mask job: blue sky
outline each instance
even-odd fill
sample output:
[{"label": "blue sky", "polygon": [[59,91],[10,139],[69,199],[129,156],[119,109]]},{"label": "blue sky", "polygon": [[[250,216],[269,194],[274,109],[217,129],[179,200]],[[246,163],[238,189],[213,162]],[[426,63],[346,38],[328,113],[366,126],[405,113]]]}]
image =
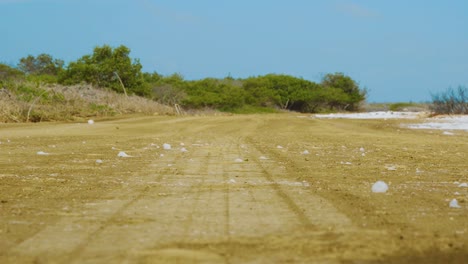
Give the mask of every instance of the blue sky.
[{"label": "blue sky", "polygon": [[113,46],[125,45],[132,50],[131,57],[140,59],[145,71],[163,74],[181,73],[186,79],[198,79],[206,77],[244,77],[275,73],[289,74],[318,82],[325,73],[343,72],[368,89],[370,102],[423,101],[430,99],[430,94],[461,85],[468,86],[468,1],[464,0],[287,0],[74,0],[0,0],[0,63],[16,64],[21,57],[46,53],[69,62],[91,53],[95,46],[106,44]]}]

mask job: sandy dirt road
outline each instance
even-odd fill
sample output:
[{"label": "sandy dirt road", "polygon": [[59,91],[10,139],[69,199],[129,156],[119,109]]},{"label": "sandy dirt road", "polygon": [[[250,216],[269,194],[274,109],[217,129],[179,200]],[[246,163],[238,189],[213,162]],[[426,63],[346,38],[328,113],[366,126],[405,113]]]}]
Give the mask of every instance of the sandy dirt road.
[{"label": "sandy dirt road", "polygon": [[[379,263],[461,263],[468,260],[468,189],[458,185],[468,180],[468,133],[461,132],[451,137],[436,131],[415,131],[399,128],[398,121],[319,120],[288,114],[268,115],[203,117],[145,117],[85,124],[0,124],[0,263]],[[388,182],[391,190],[384,194],[372,194],[371,185],[379,179]],[[457,198],[461,208],[449,208],[449,200]],[[132,157],[117,157],[120,150]],[[163,143],[171,144],[171,150],[163,150]],[[48,155],[36,155],[41,150]]]}]

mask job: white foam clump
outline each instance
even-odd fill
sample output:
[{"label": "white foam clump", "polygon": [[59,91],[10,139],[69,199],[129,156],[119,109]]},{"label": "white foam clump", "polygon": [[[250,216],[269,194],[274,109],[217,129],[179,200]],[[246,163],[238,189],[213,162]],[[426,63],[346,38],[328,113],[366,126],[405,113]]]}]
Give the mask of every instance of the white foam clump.
[{"label": "white foam clump", "polygon": [[124,158],[128,157],[132,157],[123,151],[120,151],[117,156],[120,157],[124,157]]},{"label": "white foam clump", "polygon": [[468,187],[468,183],[462,183],[457,186],[459,187]]},{"label": "white foam clump", "polygon": [[166,143],[163,144],[163,149],[166,150],[171,150],[171,148],[172,148],[170,144]]},{"label": "white foam clump", "polygon": [[388,191],[388,185],[383,181],[378,181],[374,183],[372,187],[372,192],[375,193],[384,193]]},{"label": "white foam clump", "polygon": [[43,151],[39,151],[38,150],[37,155],[48,155],[50,154]]},{"label": "white foam clump", "polygon": [[91,120],[91,119],[87,121],[89,125],[93,125],[94,124],[94,120]]},{"label": "white foam clump", "polygon": [[461,208],[461,207],[458,203],[457,199],[454,199],[450,201],[449,206],[451,208]]},{"label": "white foam clump", "polygon": [[305,155],[309,155],[311,153],[307,150],[304,150],[301,154]]}]

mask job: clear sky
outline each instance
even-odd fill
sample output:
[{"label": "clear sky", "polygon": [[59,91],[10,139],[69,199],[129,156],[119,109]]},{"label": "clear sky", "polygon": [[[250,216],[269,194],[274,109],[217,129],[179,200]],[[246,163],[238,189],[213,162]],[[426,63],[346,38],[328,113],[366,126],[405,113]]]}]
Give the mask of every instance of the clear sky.
[{"label": "clear sky", "polygon": [[108,44],[115,47],[122,44],[130,48],[132,57],[140,59],[144,71],[164,74],[180,73],[187,79],[230,76],[242,78],[270,73],[287,74],[318,82],[325,73],[343,72],[368,89],[370,102],[423,101],[430,99],[430,94],[461,85],[468,86],[468,0],[238,0],[0,0],[0,62],[16,65],[21,57],[46,53],[69,62],[91,52],[96,45]]}]

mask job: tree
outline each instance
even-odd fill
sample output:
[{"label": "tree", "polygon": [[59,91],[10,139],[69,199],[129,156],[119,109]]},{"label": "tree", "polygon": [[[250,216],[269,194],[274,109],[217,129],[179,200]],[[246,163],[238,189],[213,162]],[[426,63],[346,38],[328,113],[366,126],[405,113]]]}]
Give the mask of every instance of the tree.
[{"label": "tree", "polygon": [[244,89],[248,92],[247,102],[255,106],[268,107],[274,107],[284,109],[304,112],[309,111],[309,100],[311,100],[313,93],[320,88],[316,83],[300,78],[287,75],[267,74],[269,75],[248,78],[243,85]]},{"label": "tree", "polygon": [[104,45],[95,47],[92,55],[86,55],[82,57],[75,62],[71,62],[60,79],[60,82],[66,84],[74,84],[84,82],[96,85],[100,87],[105,87],[110,88],[118,92],[124,92],[126,88],[130,92],[142,96],[150,96],[151,90],[147,85],[143,85],[144,79],[141,71],[142,67],[138,59],[132,60],[129,55],[130,49],[122,45],[114,49],[108,45]]},{"label": "tree", "polygon": [[358,110],[360,103],[366,99],[366,90],[361,90],[356,82],[351,78],[347,76],[342,73],[326,74],[321,82],[321,86],[326,90],[327,90],[326,95],[328,98],[331,107],[336,109],[343,110],[353,111]]},{"label": "tree", "polygon": [[182,75],[178,74],[173,74],[169,76],[164,77],[156,73],[151,74],[145,73],[145,81],[146,85],[149,85],[152,90],[153,99],[154,99],[161,103],[166,104],[174,105],[175,104],[180,104],[187,96],[184,90],[186,83],[184,80]]},{"label": "tree", "polygon": [[31,55],[21,58],[18,67],[23,72],[28,75],[51,75],[55,76],[59,74],[63,69],[64,61],[59,59],[54,59],[51,55],[42,53],[36,57]]}]

